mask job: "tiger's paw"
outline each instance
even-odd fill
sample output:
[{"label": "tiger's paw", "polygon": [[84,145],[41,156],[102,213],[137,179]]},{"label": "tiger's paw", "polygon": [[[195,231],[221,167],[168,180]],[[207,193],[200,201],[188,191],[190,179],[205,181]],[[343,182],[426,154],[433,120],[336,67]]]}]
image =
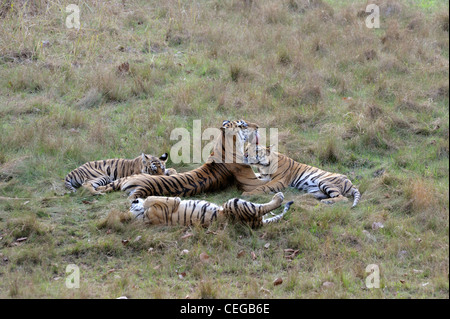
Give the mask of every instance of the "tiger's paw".
[{"label": "tiger's paw", "polygon": [[279,202],[280,205],[283,202],[284,198],[284,194],[281,192],[276,193],[273,197],[272,200],[275,201]]},{"label": "tiger's paw", "polygon": [[164,175],[168,176],[177,174],[177,171],[173,168],[168,168],[167,170],[166,168]]},{"label": "tiger's paw", "polygon": [[87,189],[90,193],[92,195],[104,195],[104,194],[98,191],[92,184],[88,182],[84,182],[82,185],[83,188]]}]

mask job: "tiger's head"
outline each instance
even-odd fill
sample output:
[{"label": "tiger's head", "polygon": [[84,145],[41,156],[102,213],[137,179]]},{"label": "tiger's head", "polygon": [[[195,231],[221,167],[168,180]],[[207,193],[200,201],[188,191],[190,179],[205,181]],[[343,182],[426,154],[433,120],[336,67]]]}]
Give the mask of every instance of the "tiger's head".
[{"label": "tiger's head", "polygon": [[278,158],[277,153],[272,150],[273,146],[272,145],[268,147],[257,146],[255,147],[247,146],[245,150],[244,157],[244,164],[255,166],[257,167],[260,174],[261,174],[260,178],[266,179],[277,170],[278,166]]},{"label": "tiger's head", "polygon": [[165,164],[168,158],[168,154],[166,153],[165,153],[159,157],[160,158],[154,156],[142,153],[141,158],[141,173],[144,173],[152,175],[166,175],[166,171]]},{"label": "tiger's head", "polygon": [[250,142],[257,142],[258,138],[258,130],[259,126],[257,124],[248,122],[244,120],[235,120],[237,121],[224,120],[222,124],[222,129],[228,133],[235,134],[241,143]]},{"label": "tiger's head", "polygon": [[134,218],[139,219],[144,219],[144,211],[145,213],[144,204],[144,199],[140,198],[139,198],[132,201],[130,209],[130,213],[132,214]]},{"label": "tiger's head", "polygon": [[222,154],[222,158],[224,158],[226,163],[230,163],[230,158],[232,163],[243,163],[243,156],[245,145],[249,143],[258,144],[259,139],[258,130],[259,126],[257,124],[248,122],[244,120],[234,120],[236,121],[224,120],[221,128],[222,132],[220,149],[216,148],[214,152],[218,151]]},{"label": "tiger's head", "polygon": [[161,223],[161,221],[167,218],[167,214],[176,213],[182,201],[180,197],[153,196],[150,196],[145,199],[140,198],[134,199],[131,203],[129,213],[136,219],[145,219],[151,224]]},{"label": "tiger's head", "polygon": [[270,166],[271,161],[271,157],[273,153],[271,150],[271,146],[267,147],[258,146],[254,147],[247,146],[245,149],[244,158],[244,163],[249,165],[253,165],[259,167],[266,167]]}]

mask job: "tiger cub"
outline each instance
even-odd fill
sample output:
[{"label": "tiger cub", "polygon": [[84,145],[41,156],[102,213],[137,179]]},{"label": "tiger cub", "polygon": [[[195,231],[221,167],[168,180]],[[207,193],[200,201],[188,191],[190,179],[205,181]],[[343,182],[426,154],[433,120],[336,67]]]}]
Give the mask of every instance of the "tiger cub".
[{"label": "tiger cub", "polygon": [[265,193],[277,192],[289,186],[312,194],[318,199],[325,203],[330,204],[340,201],[346,201],[348,196],[353,196],[354,200],[351,208],[356,206],[360,199],[361,195],[359,191],[345,175],[327,172],[318,168],[297,162],[290,158],[282,154],[274,152],[267,148],[257,146],[254,154],[250,154],[248,149],[244,156],[244,163],[251,165],[255,165],[258,169],[260,174],[259,178],[268,182],[264,185],[258,187],[249,192],[244,192],[243,195],[249,195]]},{"label": "tiger cub", "polygon": [[69,173],[65,178],[65,186],[74,193],[78,187],[82,186],[93,192],[97,187],[106,185],[117,179],[135,174],[144,173],[152,175],[169,175],[176,174],[176,172],[173,168],[167,169],[165,168],[165,164],[168,158],[167,152],[158,158],[154,156],[142,153],[142,155],[137,157],[134,159],[111,159],[88,162]]},{"label": "tiger cub", "polygon": [[284,194],[280,192],[275,194],[270,202],[265,204],[257,204],[237,198],[231,199],[221,206],[202,200],[182,200],[178,197],[149,196],[145,199],[139,198],[133,201],[129,212],[120,220],[140,219],[154,225],[160,224],[167,225],[182,225],[187,226],[196,224],[207,226],[216,220],[223,222],[226,220],[233,222],[239,222],[247,225],[253,228],[257,228],[263,225],[279,221],[287,212],[293,202],[291,201],[286,204],[283,212],[272,217],[264,218],[264,216],[280,206],[284,199]]}]

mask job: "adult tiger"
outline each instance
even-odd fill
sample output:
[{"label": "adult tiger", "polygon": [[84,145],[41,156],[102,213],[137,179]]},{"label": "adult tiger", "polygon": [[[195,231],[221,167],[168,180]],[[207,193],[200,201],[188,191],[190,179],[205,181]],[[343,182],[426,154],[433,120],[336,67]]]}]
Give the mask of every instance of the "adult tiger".
[{"label": "adult tiger", "polygon": [[65,187],[74,192],[81,186],[93,191],[98,187],[109,183],[120,178],[140,173],[146,173],[152,175],[165,175],[176,174],[175,169],[166,169],[165,164],[168,158],[168,154],[166,152],[158,158],[154,156],[142,153],[142,155],[137,157],[134,159],[111,159],[88,162],[69,173],[65,178]]},{"label": "adult tiger", "polygon": [[98,194],[120,190],[128,192],[130,199],[143,198],[150,196],[191,196],[204,192],[222,189],[236,182],[238,187],[244,191],[249,191],[265,183],[257,178],[250,166],[242,163],[243,157],[244,146],[247,141],[254,143],[258,143],[258,125],[241,120],[235,121],[227,121],[223,122],[220,132],[213,147],[213,151],[205,164],[194,170],[187,172],[169,176],[154,176],[147,174],[139,174],[119,179],[104,186],[98,187],[93,194]]},{"label": "adult tiger", "polygon": [[121,216],[122,221],[133,219],[141,219],[153,225],[163,224],[164,225],[182,225],[187,226],[196,224],[206,226],[208,226],[215,221],[222,222],[227,220],[233,222],[239,222],[254,228],[279,221],[287,212],[293,202],[291,201],[286,204],[282,213],[265,219],[264,215],[281,206],[284,199],[284,194],[280,192],[275,194],[270,202],[265,204],[258,204],[237,198],[231,199],[221,206],[202,200],[182,200],[178,197],[172,197],[150,196],[145,199],[139,198],[134,200],[131,205],[130,211]]},{"label": "adult tiger", "polygon": [[270,147],[266,148],[257,146],[254,152],[246,152],[244,158],[244,162],[258,167],[261,180],[268,181],[265,185],[260,186],[249,192],[242,193],[245,195],[251,195],[265,193],[278,192],[288,186],[307,191],[325,203],[330,204],[340,201],[347,201],[346,196],[353,196],[354,199],[352,208],[356,206],[360,199],[361,195],[359,191],[345,175],[327,172],[318,168],[297,162],[290,158],[282,154],[270,150]]}]

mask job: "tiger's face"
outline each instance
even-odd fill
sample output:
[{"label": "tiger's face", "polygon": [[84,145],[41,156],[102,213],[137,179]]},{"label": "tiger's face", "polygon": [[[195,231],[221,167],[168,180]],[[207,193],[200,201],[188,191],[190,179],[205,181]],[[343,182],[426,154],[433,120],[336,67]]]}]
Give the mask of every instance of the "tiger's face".
[{"label": "tiger's face", "polygon": [[143,219],[145,210],[144,207],[144,199],[140,198],[133,200],[132,204],[131,202],[130,213],[137,219]]},{"label": "tiger's face", "polygon": [[149,155],[142,153],[141,157],[142,159],[141,172],[146,174],[155,175],[165,175],[166,171],[165,164],[168,158],[168,154],[166,153],[165,153],[159,157],[160,158],[150,155]]},{"label": "tiger's face", "polygon": [[269,167],[271,163],[271,159],[273,156],[273,152],[271,152],[270,147],[268,148],[258,146],[254,147],[247,146],[244,155],[244,163],[249,165],[253,165],[258,167],[260,168]]}]

